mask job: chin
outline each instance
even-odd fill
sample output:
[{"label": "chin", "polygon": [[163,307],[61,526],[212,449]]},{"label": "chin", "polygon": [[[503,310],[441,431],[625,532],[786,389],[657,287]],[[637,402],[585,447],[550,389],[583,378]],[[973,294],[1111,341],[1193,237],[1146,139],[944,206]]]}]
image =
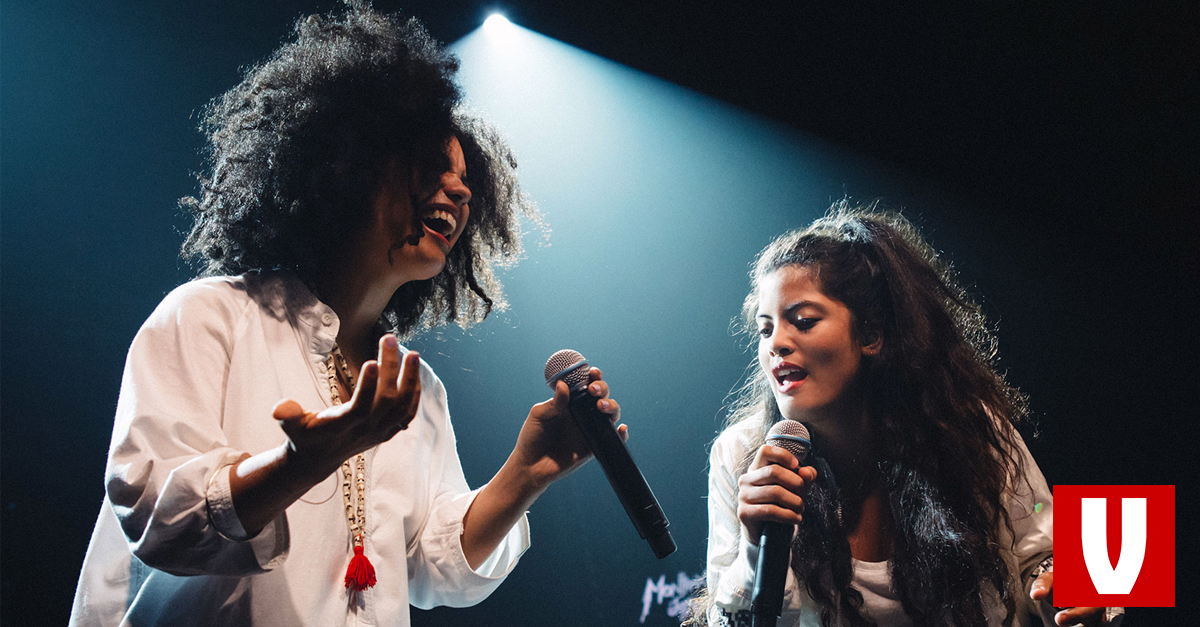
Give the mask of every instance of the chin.
[{"label": "chin", "polygon": [[803,418],[801,415],[803,412],[798,410],[795,403],[789,398],[781,399],[776,396],[776,404],[779,412],[785,419],[799,421]]},{"label": "chin", "polygon": [[431,264],[427,266],[423,265],[417,275],[417,280],[429,280],[434,278],[441,274],[445,266],[444,262],[435,265]]},{"label": "chin", "polygon": [[817,406],[807,403],[798,402],[796,398],[788,397],[780,398],[776,396],[776,401],[777,407],[780,413],[785,419],[803,422],[809,422],[818,414],[820,409],[825,406],[824,404]]},{"label": "chin", "polygon": [[434,278],[444,270],[448,258],[440,249],[434,250],[426,249],[423,242],[415,250],[411,247],[406,250],[406,254],[396,259],[396,267],[405,269],[411,280],[428,280]]}]

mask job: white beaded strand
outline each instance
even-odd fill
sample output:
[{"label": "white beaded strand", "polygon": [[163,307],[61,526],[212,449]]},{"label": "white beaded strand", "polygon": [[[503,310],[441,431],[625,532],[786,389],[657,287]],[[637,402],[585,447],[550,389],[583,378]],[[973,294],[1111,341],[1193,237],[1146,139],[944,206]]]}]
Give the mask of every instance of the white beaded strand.
[{"label": "white beaded strand", "polygon": [[[363,534],[365,530],[365,455],[361,453],[355,456],[353,468],[349,459],[342,463],[342,490],[347,519],[354,546],[359,547],[363,546]],[[348,392],[352,395],[354,391],[354,381],[347,362],[336,343],[332,349],[328,358],[327,369],[332,401],[334,405],[341,405],[341,400],[338,385],[338,375],[341,374]],[[353,479],[357,499],[352,499],[351,483]]]}]

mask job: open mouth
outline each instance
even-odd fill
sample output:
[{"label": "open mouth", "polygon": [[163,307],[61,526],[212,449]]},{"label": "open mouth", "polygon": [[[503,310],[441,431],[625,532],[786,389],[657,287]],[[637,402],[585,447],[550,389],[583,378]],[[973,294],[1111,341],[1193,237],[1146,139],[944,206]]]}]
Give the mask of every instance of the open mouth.
[{"label": "open mouth", "polygon": [[457,226],[456,218],[448,212],[440,209],[435,209],[422,218],[422,223],[431,230],[441,235],[448,240],[455,231]]},{"label": "open mouth", "polygon": [[782,386],[791,383],[804,381],[808,375],[808,371],[798,366],[788,365],[783,365],[772,370],[773,374],[778,384]]}]

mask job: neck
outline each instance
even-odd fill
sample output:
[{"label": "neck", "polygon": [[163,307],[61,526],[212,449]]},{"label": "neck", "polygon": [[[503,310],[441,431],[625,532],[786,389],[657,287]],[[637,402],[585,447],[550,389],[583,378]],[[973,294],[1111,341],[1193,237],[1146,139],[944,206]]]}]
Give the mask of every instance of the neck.
[{"label": "neck", "polygon": [[383,311],[399,286],[378,279],[361,265],[356,268],[352,263],[341,266],[331,266],[317,279],[317,288],[322,301],[333,309],[339,320],[339,328],[337,338],[338,345],[346,359],[356,371],[363,362],[376,357],[376,344],[375,330]]},{"label": "neck", "polygon": [[870,427],[869,412],[865,402],[858,398],[826,410],[822,416],[804,420],[810,425],[814,450],[829,463],[846,497],[861,498],[859,487],[865,485],[872,474],[876,473],[878,458],[874,434]]}]

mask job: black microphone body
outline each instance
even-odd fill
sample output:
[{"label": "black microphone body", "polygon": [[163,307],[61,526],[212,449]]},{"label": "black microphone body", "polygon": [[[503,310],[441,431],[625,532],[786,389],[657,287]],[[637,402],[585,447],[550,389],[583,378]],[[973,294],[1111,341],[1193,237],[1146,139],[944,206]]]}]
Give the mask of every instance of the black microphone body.
[{"label": "black microphone body", "polygon": [[759,551],[752,596],[752,627],[775,627],[777,618],[782,614],[783,595],[790,561],[790,547],[796,526],[773,521],[763,522],[763,527],[759,542]]},{"label": "black microphone body", "polygon": [[597,398],[588,393],[587,363],[577,352],[578,360],[564,372],[552,373],[550,365],[563,350],[552,357],[547,367],[547,383],[553,385],[560,379],[567,383],[571,391],[570,411],[579,429],[640,536],[648,542],[656,557],[661,559],[674,552],[677,547],[668,530],[669,522],[609,416],[596,407]]},{"label": "black microphone body", "polygon": [[[773,521],[767,521],[762,524],[759,546],[758,560],[756,565],[751,607],[752,627],[774,627],[782,612],[783,600],[791,554],[791,542],[797,526]],[[808,429],[797,421],[783,420],[773,426],[765,443],[787,449],[796,457],[800,465],[804,465],[810,445]]]}]

